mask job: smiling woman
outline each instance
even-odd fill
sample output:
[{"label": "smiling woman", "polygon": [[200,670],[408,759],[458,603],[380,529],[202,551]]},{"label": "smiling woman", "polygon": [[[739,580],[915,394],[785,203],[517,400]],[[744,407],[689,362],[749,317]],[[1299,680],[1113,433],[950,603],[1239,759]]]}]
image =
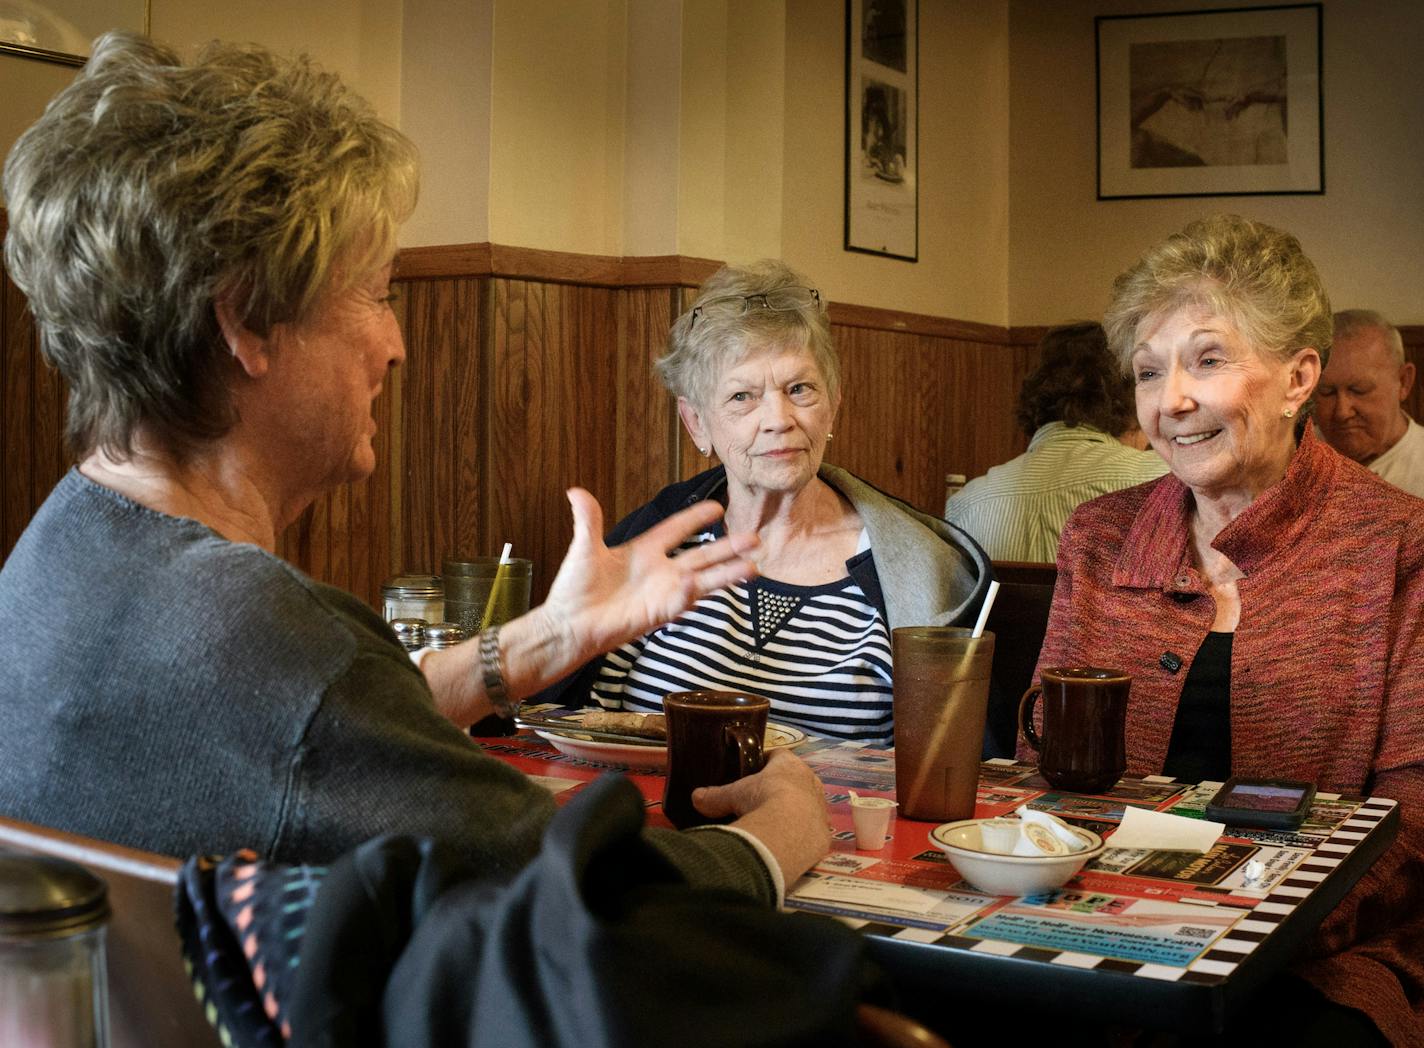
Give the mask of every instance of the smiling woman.
[{"label": "smiling woman", "polygon": [[1291,1006],[1260,1009],[1272,1025],[1249,1036],[1295,1044],[1318,1023],[1339,1023],[1335,1044],[1420,1043],[1424,914],[1417,888],[1424,851],[1424,611],[1424,502],[1395,489],[1330,449],[1308,423],[1312,394],[1329,353],[1332,326],[1328,299],[1314,267],[1292,235],[1233,215],[1193,224],[1150,250],[1117,281],[1105,322],[1112,345],[1135,380],[1138,420],[1172,472],[1158,482],[1105,496],[1079,507],[1062,534],[1057,585],[1039,666],[1114,666],[1133,676],[1126,731],[1129,774],[1166,774],[1185,781],[1226,780],[1233,775],[1307,780],[1326,790],[1397,797],[1405,814],[1398,842],[1330,919],[1306,960],[1276,989]]},{"label": "smiling woman", "polygon": [[[665,491],[617,525],[609,540],[624,541],[686,505],[715,500],[726,507],[726,527],[759,535],[758,578],[709,595],[677,620],[599,659],[544,697],[646,711],[658,710],[670,691],[731,688],[770,698],[773,719],[825,736],[889,743],[892,735],[890,628],[972,623],[991,575],[983,553],[959,528],[916,511],[824,461],[840,402],[840,373],[820,292],[782,262],[766,261],[745,267],[724,267],[703,285],[693,306],[671,328],[667,354],[656,363],[696,446],[722,464]],[[687,550],[716,537],[712,530],[684,545]]]}]

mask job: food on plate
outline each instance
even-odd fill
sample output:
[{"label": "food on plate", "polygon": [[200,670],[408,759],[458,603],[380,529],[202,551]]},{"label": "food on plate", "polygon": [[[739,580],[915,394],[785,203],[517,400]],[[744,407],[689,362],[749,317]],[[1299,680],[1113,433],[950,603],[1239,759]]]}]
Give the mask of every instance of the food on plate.
[{"label": "food on plate", "polygon": [[666,720],[662,714],[648,714],[620,711],[593,710],[584,714],[579,722],[581,726],[593,730],[660,740],[666,741]]}]

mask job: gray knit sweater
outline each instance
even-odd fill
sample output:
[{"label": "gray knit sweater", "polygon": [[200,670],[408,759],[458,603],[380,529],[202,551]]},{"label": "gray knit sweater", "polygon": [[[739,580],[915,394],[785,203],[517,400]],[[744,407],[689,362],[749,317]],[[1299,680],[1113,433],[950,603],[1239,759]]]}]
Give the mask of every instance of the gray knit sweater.
[{"label": "gray knit sweater", "polygon": [[[511,872],[532,858],[554,807],[550,794],[513,769],[489,757],[438,714],[426,684],[380,617],[344,591],[317,583],[259,547],[226,541],[201,524],[151,511],[71,470],[54,489],[0,570],[0,814],[176,857],[250,847],[280,862],[326,862],[376,834],[394,832],[439,837],[466,851],[492,873]],[[657,845],[697,884],[733,888],[770,900],[770,876],[750,845],[733,834],[650,831]]]}]

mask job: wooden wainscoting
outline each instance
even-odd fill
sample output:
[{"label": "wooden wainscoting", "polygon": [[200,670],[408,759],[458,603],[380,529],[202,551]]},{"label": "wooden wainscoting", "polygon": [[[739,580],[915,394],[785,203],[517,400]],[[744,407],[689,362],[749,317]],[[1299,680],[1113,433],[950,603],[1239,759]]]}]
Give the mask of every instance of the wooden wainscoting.
[{"label": "wooden wainscoting", "polygon": [[[439,572],[444,556],[494,555],[505,540],[536,565],[534,600],[545,593],[572,533],[564,489],[577,484],[589,489],[606,509],[608,526],[666,485],[706,468],[651,367],[674,317],[717,263],[687,258],[612,259],[479,245],[456,245],[403,251],[395,290],[409,357],[375,405],[377,472],[365,481],[335,490],[312,505],[279,539],[278,552],[310,574],[378,604],[381,581],[403,571]],[[1022,450],[1025,438],[1012,427],[1012,399],[1034,359],[1033,339],[1002,328],[835,303],[830,315],[844,364],[843,401],[829,458],[928,512],[940,512],[946,471],[976,474]],[[70,461],[62,445],[63,386],[41,359],[24,298],[7,277],[0,337],[0,554],[6,554]]]},{"label": "wooden wainscoting", "polygon": [[[445,555],[494,555],[505,540],[536,565],[534,600],[542,599],[572,534],[564,489],[579,483],[604,505],[608,526],[668,484],[707,466],[683,432],[671,400],[651,371],[672,320],[716,263],[699,258],[609,259],[478,245],[406,250],[395,287],[409,357],[375,405],[377,472],[364,482],[335,490],[311,506],[280,538],[278,552],[314,577],[345,588],[378,606],[381,581],[401,571],[439,571]],[[828,458],[929,513],[941,512],[946,471],[975,475],[1023,450],[1025,439],[1011,421],[1016,390],[1035,363],[1039,328],[1008,329],[835,302],[829,311],[843,366],[843,400]],[[62,445],[63,385],[42,361],[23,295],[4,277],[0,333],[0,556],[7,555],[37,507],[70,463]],[[1424,366],[1424,326],[1403,329],[1412,359]],[[1424,389],[1416,387],[1410,406],[1416,417],[1424,410]]]}]

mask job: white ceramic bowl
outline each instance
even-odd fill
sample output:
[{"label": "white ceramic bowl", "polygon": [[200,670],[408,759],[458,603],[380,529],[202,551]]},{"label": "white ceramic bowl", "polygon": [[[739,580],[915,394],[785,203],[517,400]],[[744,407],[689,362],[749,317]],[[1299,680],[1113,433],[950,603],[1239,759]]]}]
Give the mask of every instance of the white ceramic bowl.
[{"label": "white ceramic bowl", "polygon": [[937,826],[929,835],[931,842],[946,854],[949,860],[964,879],[979,890],[993,895],[1018,896],[1046,891],[1060,886],[1078,872],[1087,861],[1101,853],[1106,845],[1098,834],[1076,827],[1071,827],[1088,845],[1085,849],[1062,856],[1023,856],[994,853],[983,851],[979,824],[985,820],[966,820]]}]

